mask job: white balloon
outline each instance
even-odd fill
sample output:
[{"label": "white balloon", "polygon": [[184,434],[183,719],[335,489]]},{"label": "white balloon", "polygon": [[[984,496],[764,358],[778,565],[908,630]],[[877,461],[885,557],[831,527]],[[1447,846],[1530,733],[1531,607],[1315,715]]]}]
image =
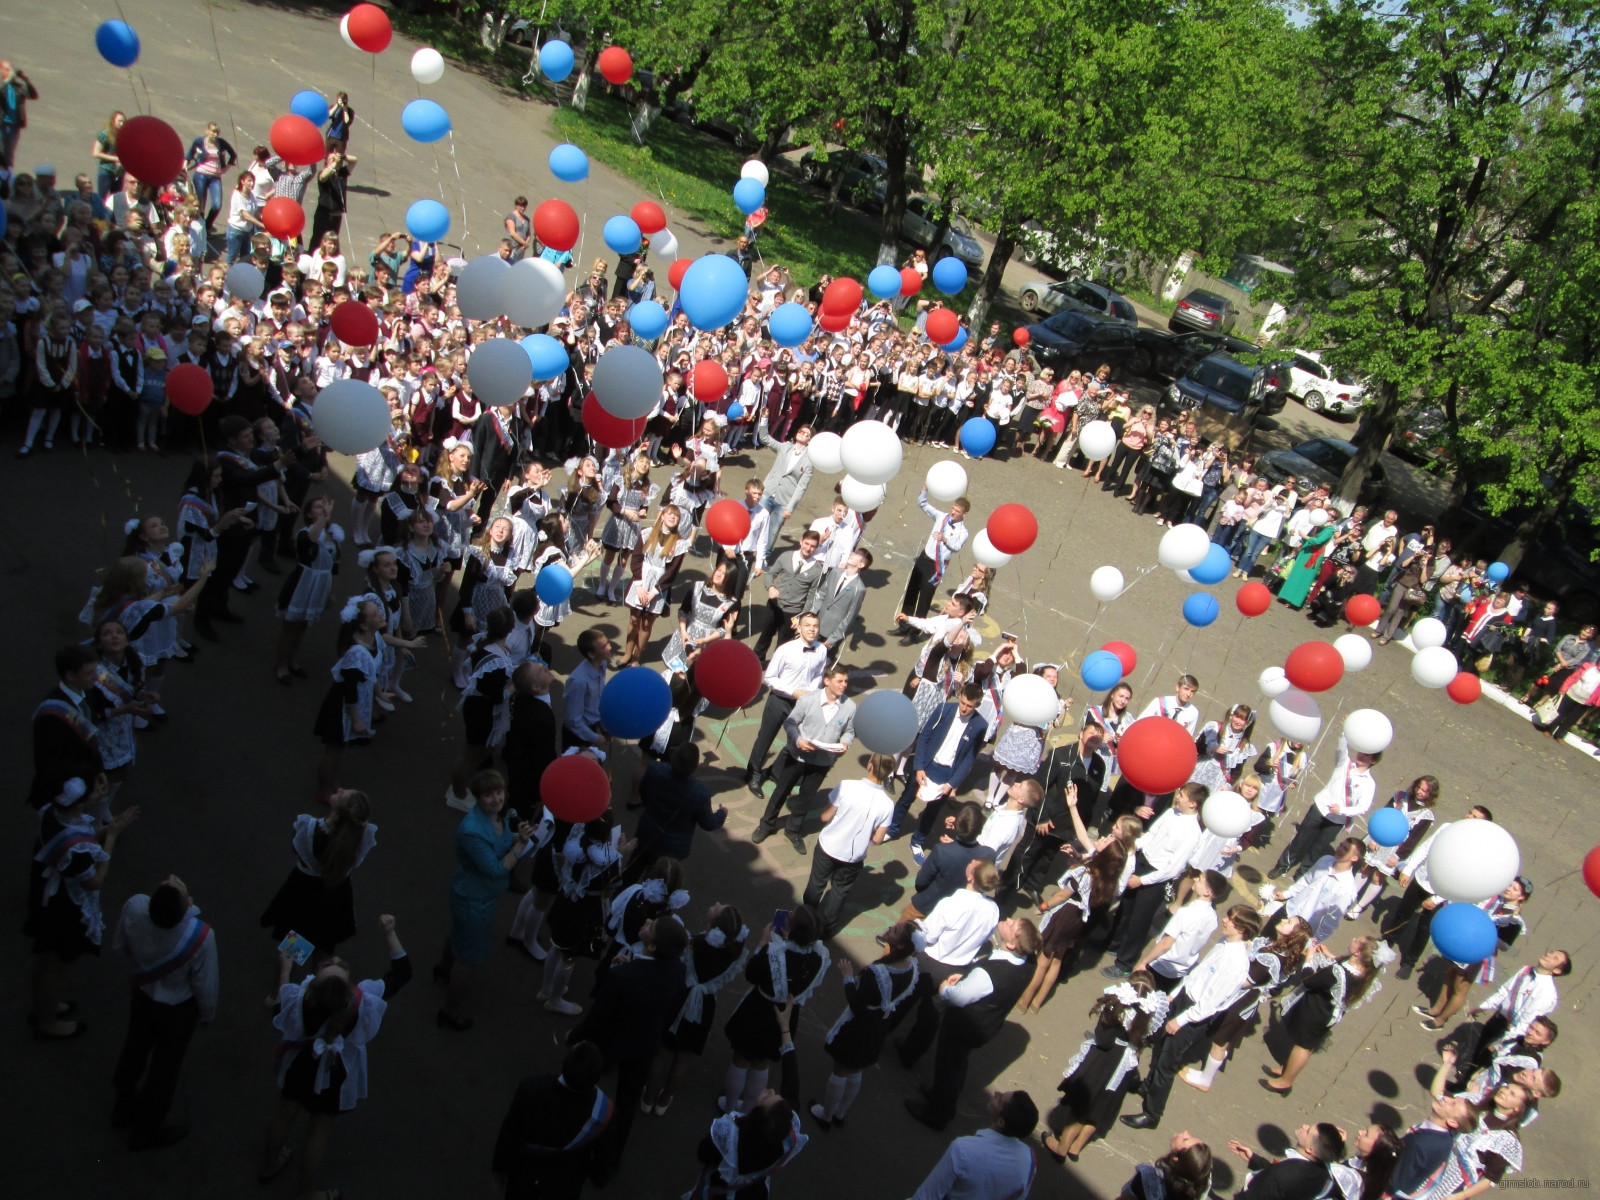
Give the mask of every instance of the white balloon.
[{"label": "white balloon", "polygon": [[1294,741],[1309,742],[1317,736],[1321,727],[1320,708],[1312,697],[1291,687],[1272,699],[1269,706],[1269,718],[1272,724],[1280,733]]},{"label": "white balloon", "polygon": [[313,403],[313,428],[317,436],[325,445],[339,453],[354,455],[371,451],[387,439],[391,430],[391,419],[387,401],[378,389],[367,383],[352,378],[334,382],[320,392]]},{"label": "white balloon", "polygon": [[476,398],[488,408],[513,404],[522,397],[532,383],[532,363],[519,343],[506,338],[494,338],[481,343],[471,354],[467,362],[468,381]]},{"label": "white balloon", "polygon": [[1283,667],[1275,665],[1262,670],[1258,680],[1258,685],[1263,694],[1270,698],[1276,697],[1284,693],[1292,686],[1289,682]]},{"label": "white balloon", "polygon": [[1330,519],[1328,512],[1324,509],[1319,508],[1312,511],[1309,518],[1310,522],[1313,527],[1320,527],[1326,525]]},{"label": "white balloon", "polygon": [[1006,684],[1002,694],[1002,707],[1005,715],[1018,724],[1039,727],[1047,726],[1055,719],[1061,708],[1060,698],[1055,689],[1041,676],[1030,673],[1012,677]]},{"label": "white balloon", "polygon": [[1382,753],[1392,742],[1394,734],[1392,723],[1386,715],[1376,709],[1364,708],[1352,712],[1345,718],[1344,733],[1349,746],[1354,751],[1375,754]]},{"label": "white balloon", "polygon": [[477,257],[468,262],[457,277],[456,286],[457,303],[464,317],[474,320],[491,320],[504,314],[503,305],[506,277],[511,269],[511,264],[497,255],[492,254]]},{"label": "white balloon", "polygon": [[1511,834],[1496,822],[1477,819],[1465,819],[1450,823],[1435,835],[1427,860],[1429,880],[1436,894],[1449,902],[1478,903],[1500,894],[1516,877],[1520,869],[1520,850]]},{"label": "white balloon", "polygon": [[516,262],[502,278],[501,310],[515,325],[537,329],[547,324],[558,315],[565,303],[566,285],[558,267],[543,258],[529,257]]},{"label": "white balloon", "polygon": [[625,420],[634,420],[647,416],[661,402],[663,393],[663,377],[660,365],[654,355],[638,346],[617,344],[607,349],[596,362],[592,383],[594,395],[602,407],[612,415]]},{"label": "white balloon", "polygon": [[844,470],[841,454],[842,446],[842,438],[837,433],[825,431],[814,434],[808,445],[807,454],[815,471],[827,474],[837,474]]},{"label": "white balloon", "polygon": [[1011,560],[1012,556],[996,549],[988,537],[986,529],[979,531],[973,540],[973,550],[976,561],[981,565],[993,568],[1003,567]]},{"label": "white balloon", "polygon": [[1417,651],[1411,662],[1411,672],[1415,680],[1424,687],[1434,689],[1445,688],[1459,672],[1459,665],[1454,653],[1442,646],[1431,646]]},{"label": "white balloon", "polygon": [[1188,570],[1204,562],[1210,547],[1210,539],[1205,529],[1197,525],[1186,523],[1170,527],[1162,537],[1158,551],[1158,560],[1161,565],[1176,570]]},{"label": "white balloon", "polygon": [[1117,441],[1116,432],[1110,423],[1102,420],[1094,420],[1087,423],[1080,432],[1078,442],[1078,450],[1090,461],[1101,461],[1107,458],[1114,452]]},{"label": "white balloon", "polygon": [[859,513],[873,511],[881,505],[886,495],[886,488],[880,484],[867,484],[847,474],[840,484],[840,495],[849,508]]},{"label": "white balloon", "polygon": [[349,15],[347,14],[340,20],[340,33],[342,38],[352,50],[358,50],[360,49],[353,41],[348,31],[348,27]]},{"label": "white balloon", "polygon": [[1343,658],[1347,672],[1359,672],[1369,665],[1372,659],[1372,650],[1370,640],[1357,634],[1346,634],[1337,638],[1333,644]]},{"label": "white balloon", "polygon": [[943,460],[930,467],[925,478],[925,489],[932,500],[939,503],[949,503],[964,495],[968,485],[968,478],[963,466],[952,460]]},{"label": "white balloon", "polygon": [[442,56],[437,50],[430,47],[424,47],[417,50],[412,57],[410,67],[414,79],[420,84],[433,84],[441,79],[445,71],[445,62]]},{"label": "white balloon", "polygon": [[1220,791],[1211,794],[1204,803],[1201,812],[1202,823],[1209,832],[1220,838],[1231,840],[1241,836],[1252,827],[1252,812],[1250,804],[1243,796],[1231,791]]},{"label": "white balloon", "polygon": [[1449,633],[1443,622],[1430,616],[1418,621],[1411,631],[1410,635],[1414,646],[1419,650],[1444,646]]},{"label": "white balloon", "polygon": [[650,251],[664,261],[676,260],[678,256],[679,244],[674,234],[668,229],[664,229],[655,234],[649,235]]},{"label": "white balloon", "polygon": [[265,283],[263,273],[249,261],[238,261],[228,269],[225,279],[225,286],[228,294],[239,297],[249,302],[254,302],[263,294]]},{"label": "white balloon", "polygon": [[1123,573],[1114,566],[1106,565],[1098,568],[1091,574],[1089,585],[1092,593],[1099,602],[1106,603],[1115,599],[1123,592],[1125,584]]},{"label": "white balloon", "polygon": [[897,433],[885,423],[875,420],[855,422],[843,435],[841,453],[844,469],[857,480],[871,484],[886,484],[898,471],[902,463],[903,449]]},{"label": "white balloon", "polygon": [[753,178],[758,180],[764,188],[768,186],[770,178],[769,171],[765,163],[758,159],[750,159],[745,162],[741,169],[741,178]]},{"label": "white balloon", "polygon": [[898,754],[907,750],[916,738],[919,725],[916,711],[910,699],[899,692],[888,689],[876,689],[857,700],[854,721],[854,732],[861,744],[872,753]]}]

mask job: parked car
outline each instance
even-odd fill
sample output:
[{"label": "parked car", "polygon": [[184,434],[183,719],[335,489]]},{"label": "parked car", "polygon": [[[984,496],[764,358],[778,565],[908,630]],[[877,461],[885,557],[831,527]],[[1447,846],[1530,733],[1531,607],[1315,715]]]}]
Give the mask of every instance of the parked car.
[{"label": "parked car", "polygon": [[814,150],[807,150],[798,161],[802,180],[823,188],[829,188],[836,177],[843,173],[844,180],[840,188],[840,195],[848,195],[858,187],[883,179],[887,173],[887,162],[877,155],[848,149],[840,149],[828,153],[825,157],[819,157]]},{"label": "parked car", "polygon": [[1349,415],[1359,412],[1364,402],[1365,386],[1325,365],[1317,352],[1296,349],[1290,362],[1290,393],[1312,412],[1326,412],[1332,415]]},{"label": "parked car", "polygon": [[1026,284],[1020,295],[1021,306],[1025,311],[1049,313],[1069,309],[1110,317],[1136,328],[1139,320],[1131,300],[1107,287],[1080,279],[1071,279],[1060,282],[1036,281]]},{"label": "parked car", "polygon": [[[1289,449],[1269,451],[1256,458],[1255,470],[1271,483],[1282,483],[1290,474],[1297,478],[1297,491],[1303,495],[1320,486],[1336,487],[1345,469],[1357,452],[1357,446],[1342,438],[1322,437],[1300,443]],[[1372,508],[1387,504],[1387,481],[1381,462],[1374,466],[1358,497],[1358,502]]]},{"label": "parked car", "polygon": [[1115,252],[1105,239],[1092,235],[1085,238],[1076,236],[1062,237],[1046,229],[1038,221],[1028,220],[1023,223],[1019,251],[1020,260],[1030,265],[1038,263],[1057,270],[1095,280],[1102,280],[1119,289],[1130,275],[1130,266],[1125,256]]},{"label": "parked car", "polygon": [[1218,294],[1200,289],[1195,289],[1179,300],[1177,308],[1169,319],[1169,328],[1175,332],[1190,329],[1198,329],[1210,332],[1229,332],[1236,326],[1241,310],[1235,302]]},{"label": "parked car", "polygon": [[1275,415],[1287,402],[1287,371],[1279,364],[1252,366],[1224,353],[1213,353],[1196,363],[1170,386],[1165,394],[1166,406],[1172,409],[1193,411],[1209,405],[1230,416],[1245,415],[1253,422],[1260,417]]},{"label": "parked car", "polygon": [[952,216],[940,245],[934,246],[935,231],[941,216],[941,211],[936,201],[924,195],[916,195],[907,200],[901,223],[901,234],[908,242],[926,249],[934,262],[953,254],[971,267],[982,267],[986,253],[973,236],[967,223],[960,216]]},{"label": "parked car", "polygon": [[1442,409],[1429,405],[1419,405],[1403,413],[1391,438],[1388,449],[1399,457],[1424,466],[1449,459],[1449,450],[1446,442],[1447,418]]},{"label": "parked car", "polygon": [[[1558,599],[1563,620],[1588,623],[1600,619],[1600,565],[1591,557],[1600,547],[1600,532],[1596,526],[1594,513],[1573,502],[1546,526],[1513,569],[1510,586],[1527,585],[1539,599]],[[1474,487],[1465,498],[1453,543],[1462,554],[1494,559],[1515,541],[1520,524],[1535,514],[1533,506],[1516,506],[1497,516],[1491,513],[1483,489]],[[1540,482],[1548,491],[1557,485],[1553,477],[1541,472]]]},{"label": "parked car", "polygon": [[1041,365],[1054,368],[1059,376],[1073,369],[1095,371],[1102,364],[1111,365],[1114,377],[1120,378],[1130,370],[1135,349],[1133,329],[1121,321],[1069,309],[1055,313],[1043,322],[1027,326],[1030,337],[1029,348]]},{"label": "parked car", "polygon": [[1176,334],[1140,327],[1135,334],[1136,350],[1132,365],[1138,374],[1171,381],[1183,376],[1197,363],[1212,354],[1219,353],[1249,357],[1260,353],[1260,348],[1250,342],[1224,334],[1213,334],[1196,331]]}]

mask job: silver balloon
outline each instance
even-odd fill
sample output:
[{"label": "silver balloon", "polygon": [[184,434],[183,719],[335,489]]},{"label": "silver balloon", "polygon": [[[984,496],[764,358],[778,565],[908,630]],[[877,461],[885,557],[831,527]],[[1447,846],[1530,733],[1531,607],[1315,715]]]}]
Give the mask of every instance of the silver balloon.
[{"label": "silver balloon", "polygon": [[532,383],[532,364],[519,343],[505,338],[495,338],[481,343],[472,353],[467,362],[468,381],[477,399],[486,406],[495,407],[513,404],[522,397]]},{"label": "silver balloon", "polygon": [[472,320],[490,320],[503,315],[503,295],[507,276],[511,269],[511,264],[497,255],[484,255],[469,261],[456,280],[457,302],[463,316]]},{"label": "silver balloon", "polygon": [[523,259],[512,266],[502,279],[501,310],[516,325],[537,329],[547,324],[558,315],[565,303],[566,286],[560,271],[554,264],[541,258],[534,257]]}]

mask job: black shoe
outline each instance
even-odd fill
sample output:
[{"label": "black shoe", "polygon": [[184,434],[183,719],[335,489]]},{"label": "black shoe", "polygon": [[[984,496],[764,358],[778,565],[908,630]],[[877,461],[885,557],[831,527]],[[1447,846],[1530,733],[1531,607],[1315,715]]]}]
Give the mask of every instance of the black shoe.
[{"label": "black shoe", "polygon": [[475,1020],[470,1017],[456,1017],[452,1015],[445,1009],[439,1009],[436,1014],[436,1028],[462,1032],[470,1030],[475,1026]]},{"label": "black shoe", "polygon": [[904,1106],[910,1115],[921,1123],[936,1131],[943,1131],[947,1124],[947,1119],[942,1119],[937,1116],[930,1105],[920,1100],[908,1099],[904,1101]]},{"label": "black shoe", "polygon": [[1395,978],[1400,981],[1408,980],[1413,974],[1415,967],[1415,963],[1402,962],[1396,972]]},{"label": "black shoe", "polygon": [[1120,980],[1128,978],[1132,973],[1114,964],[1101,968],[1100,973],[1104,978],[1111,980]]},{"label": "black shoe", "polygon": [[772,835],[773,831],[767,829],[759,825],[752,834],[751,837],[752,844],[759,844],[763,842]]},{"label": "black shoe", "polygon": [[154,1131],[134,1133],[129,1140],[129,1150],[136,1152],[170,1146],[181,1141],[189,1135],[190,1130],[187,1125],[177,1124],[168,1124]]},{"label": "black shoe", "polygon": [[203,620],[197,618],[193,624],[194,631],[202,638],[211,642],[216,642],[220,640],[209,618]]},{"label": "black shoe", "polygon": [[1136,1129],[1155,1129],[1159,1123],[1158,1119],[1142,1111],[1136,1114],[1123,1115],[1120,1119],[1121,1123]]},{"label": "black shoe", "polygon": [[1282,877],[1290,868],[1280,863],[1275,865],[1267,875],[1268,880],[1276,880]]},{"label": "black shoe", "polygon": [[798,855],[805,856],[808,852],[808,846],[801,834],[789,833],[786,838]]},{"label": "black shoe", "polygon": [[258,559],[258,565],[264,572],[280,576],[283,572],[274,560]]},{"label": "black shoe", "polygon": [[211,620],[232,624],[244,624],[244,617],[229,610],[224,609],[213,614]]},{"label": "black shoe", "polygon": [[747,781],[746,786],[748,790],[758,797],[764,798],[764,793],[762,787],[765,781],[764,774],[758,771],[750,775]]}]

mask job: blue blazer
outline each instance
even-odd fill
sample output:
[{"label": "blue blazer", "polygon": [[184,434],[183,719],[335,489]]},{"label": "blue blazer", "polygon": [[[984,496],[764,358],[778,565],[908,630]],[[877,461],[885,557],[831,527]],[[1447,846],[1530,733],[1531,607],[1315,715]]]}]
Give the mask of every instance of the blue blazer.
[{"label": "blue blazer", "polygon": [[924,725],[917,738],[913,760],[913,771],[925,771],[939,782],[951,784],[954,792],[959,792],[974,763],[978,750],[985,738],[987,727],[985,719],[975,711],[968,722],[957,748],[953,763],[946,775],[944,769],[933,765],[933,759],[948,733],[958,711],[958,703],[947,702],[935,719]]}]

